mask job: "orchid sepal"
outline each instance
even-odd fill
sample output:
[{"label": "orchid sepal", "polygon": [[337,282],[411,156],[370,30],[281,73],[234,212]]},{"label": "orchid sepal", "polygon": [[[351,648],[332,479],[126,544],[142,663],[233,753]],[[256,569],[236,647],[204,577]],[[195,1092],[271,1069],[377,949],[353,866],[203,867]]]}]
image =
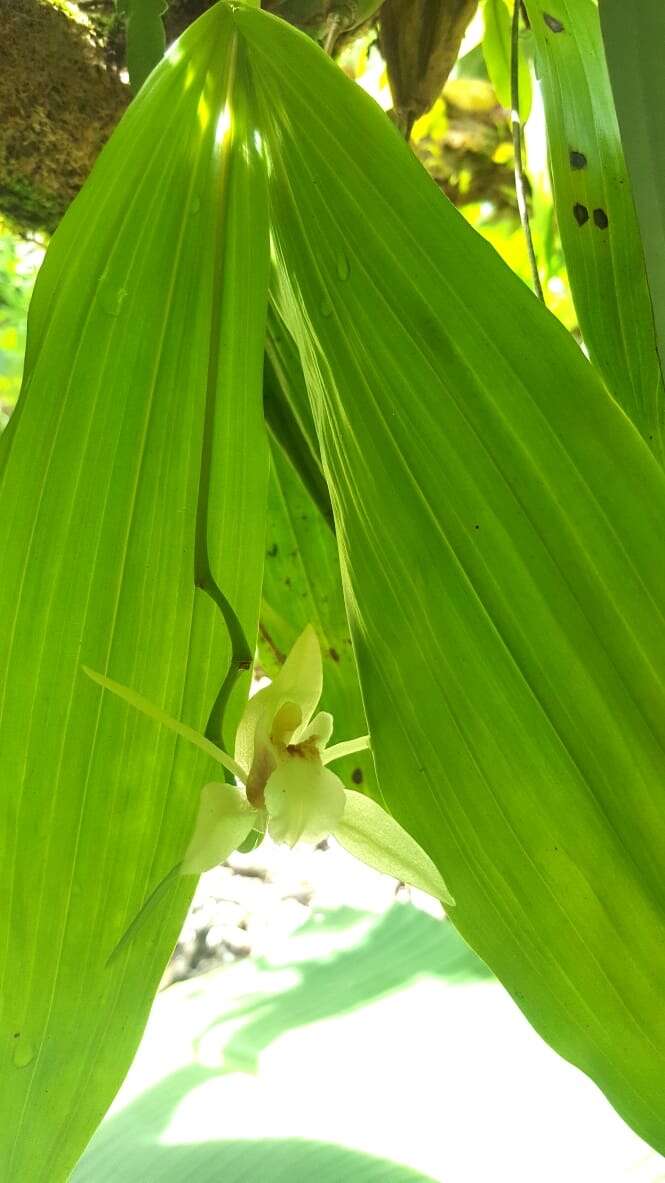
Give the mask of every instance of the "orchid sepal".
[{"label": "orchid sepal", "polygon": [[235,760],[207,738],[188,725],[176,719],[131,688],[113,680],[83,665],[82,670],[89,678],[127,703],[152,720],[165,726],[182,738],[191,743],[224,767],[228,771],[244,783],[246,777],[242,769]]},{"label": "orchid sepal", "polygon": [[224,862],[245,840],[251,830],[258,827],[259,812],[250,806],[244,794],[236,787],[225,783],[211,782],[202,788],[196,823],[187,849],[180,867],[180,875],[199,875]]},{"label": "orchid sepal", "polygon": [[397,821],[372,799],[354,790],[345,790],[345,810],[332,835],[350,853],[371,867],[428,893],[448,907],[454,906],[455,902],[433,861],[412,837]]}]

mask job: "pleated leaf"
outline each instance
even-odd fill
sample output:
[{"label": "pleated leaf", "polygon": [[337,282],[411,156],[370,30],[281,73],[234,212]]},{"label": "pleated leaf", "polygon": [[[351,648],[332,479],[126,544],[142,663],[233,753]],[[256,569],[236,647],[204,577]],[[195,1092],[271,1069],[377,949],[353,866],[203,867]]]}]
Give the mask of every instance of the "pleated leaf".
[{"label": "pleated leaf", "polygon": [[[607,386],[636,425],[661,463],[665,457],[665,397],[643,252],[633,198],[603,50],[598,7],[590,0],[525,0],[536,45],[536,63],[543,91],[555,205],[574,301],[585,344]],[[636,6],[621,4],[625,22],[631,26]],[[631,134],[625,136],[626,152],[631,150]],[[627,73],[636,82],[635,63]],[[661,74],[653,60],[654,77]]]},{"label": "pleated leaf", "polygon": [[665,541],[665,478],[645,443],[566,332],[442,197],[378,109],[309,42],[264,14],[247,10],[234,18],[248,43],[270,165],[271,218],[282,311],[299,344],[332,495],[347,603],[381,790],[395,816],[434,859],[458,904],[452,916],[464,936],[504,982],[536,1028],[557,1050],[592,1076],[623,1115],[652,1145],[665,1150],[665,1013],[661,1002],[665,973],[665,898],[663,545]]},{"label": "pleated leaf", "polygon": [[[204,782],[219,772],[213,762],[98,687],[82,673],[82,663],[129,685],[195,728],[203,730],[232,656],[220,606],[228,601],[252,647],[256,636],[264,545],[267,460],[260,400],[268,262],[265,175],[254,137],[244,52],[228,9],[220,8],[191,29],[149,80],[117,130],[50,245],[31,305],[24,390],[16,413],[0,442],[0,549],[3,571],[0,586],[0,855],[4,899],[0,913],[1,987],[0,1176],[5,1180],[63,1181],[109,1104],[131,1061],[195,882],[191,877],[170,893],[140,937],[107,967],[109,953],[154,886],[184,854]],[[246,680],[231,701],[232,716],[247,688]]]}]

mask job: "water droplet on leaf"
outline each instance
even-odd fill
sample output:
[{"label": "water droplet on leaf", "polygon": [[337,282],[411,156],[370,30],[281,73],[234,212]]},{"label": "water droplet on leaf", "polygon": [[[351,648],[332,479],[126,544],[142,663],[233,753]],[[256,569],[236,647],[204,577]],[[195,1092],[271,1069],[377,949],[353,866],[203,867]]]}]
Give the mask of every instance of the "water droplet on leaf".
[{"label": "water droplet on leaf", "polygon": [[119,285],[112,282],[107,276],[102,276],[99,282],[97,290],[97,297],[104,312],[111,316],[116,317],[119,315],[124,301],[128,293],[126,289]]},{"label": "water droplet on leaf", "polygon": [[340,252],[337,257],[336,268],[338,277],[340,281],[344,281],[348,279],[350,274],[350,265],[347,256],[342,252]]},{"label": "water droplet on leaf", "polygon": [[322,316],[327,318],[331,316],[333,310],[332,305],[330,301],[327,297],[324,297],[321,302],[320,307],[320,311]]},{"label": "water droplet on leaf", "polygon": [[34,1049],[31,1043],[23,1038],[16,1041],[13,1053],[13,1063],[18,1068],[22,1068],[28,1066],[32,1061],[34,1057]]}]

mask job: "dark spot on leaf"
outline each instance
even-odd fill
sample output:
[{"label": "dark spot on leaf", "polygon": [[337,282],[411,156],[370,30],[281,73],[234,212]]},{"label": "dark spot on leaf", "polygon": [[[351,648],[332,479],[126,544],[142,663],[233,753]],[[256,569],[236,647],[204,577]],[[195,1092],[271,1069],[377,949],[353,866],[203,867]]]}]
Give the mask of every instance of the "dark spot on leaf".
[{"label": "dark spot on leaf", "polygon": [[[19,1038],[20,1034],[20,1032],[18,1031],[13,1033],[13,1038]],[[362,778],[362,773],[361,775],[361,780]]]},{"label": "dark spot on leaf", "polygon": [[596,226],[600,229],[607,229],[609,222],[606,212],[601,208],[596,208],[593,212],[593,219]]},{"label": "dark spot on leaf", "polygon": [[571,150],[569,156],[571,168],[575,170],[579,170],[584,169],[587,165],[587,157],[582,153],[575,150]]},{"label": "dark spot on leaf", "polygon": [[291,580],[288,576],[284,581],[285,585],[290,588],[291,586]]},{"label": "dark spot on leaf", "polygon": [[351,774],[351,779],[353,783],[359,785],[363,783],[363,774],[361,768],[355,768]]},{"label": "dark spot on leaf", "polygon": [[271,547],[267,551],[267,555],[270,557],[275,557],[278,552],[278,547],[277,543],[273,543]]},{"label": "dark spot on leaf", "polygon": [[475,530],[479,530],[479,524],[475,524],[474,527]]},{"label": "dark spot on leaf", "polygon": [[586,206],[580,203],[576,203],[573,207],[573,214],[579,226],[585,225],[589,218],[589,212]]},{"label": "dark spot on leaf", "polygon": [[543,13],[543,19],[552,32],[559,33],[564,31],[564,26],[562,22],[548,13]]},{"label": "dark spot on leaf", "polygon": [[329,648],[329,655],[333,661],[338,662],[340,661],[339,655],[335,648]]}]

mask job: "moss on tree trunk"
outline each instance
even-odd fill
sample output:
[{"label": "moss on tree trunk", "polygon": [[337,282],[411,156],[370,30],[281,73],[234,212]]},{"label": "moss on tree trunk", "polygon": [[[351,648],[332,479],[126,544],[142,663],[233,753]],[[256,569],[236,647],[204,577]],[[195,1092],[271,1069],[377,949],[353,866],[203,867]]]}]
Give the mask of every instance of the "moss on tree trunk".
[{"label": "moss on tree trunk", "polygon": [[73,6],[41,0],[0,0],[0,79],[0,210],[22,230],[53,230],[87,176],[99,152],[126,107],[130,95],[115,71],[106,67],[85,22],[76,16]]}]

